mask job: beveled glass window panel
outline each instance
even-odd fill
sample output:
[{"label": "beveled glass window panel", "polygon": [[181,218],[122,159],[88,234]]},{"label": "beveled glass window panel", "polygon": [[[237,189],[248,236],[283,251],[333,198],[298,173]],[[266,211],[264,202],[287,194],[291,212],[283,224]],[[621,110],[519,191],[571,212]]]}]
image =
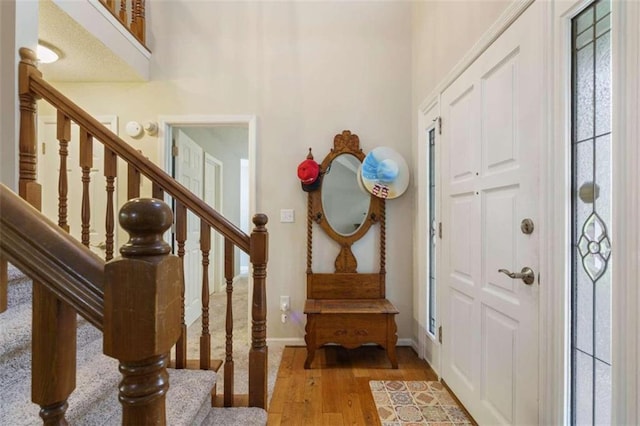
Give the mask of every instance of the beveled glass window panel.
[{"label": "beveled glass window panel", "polygon": [[573,96],[577,96],[577,101],[575,105],[577,125],[577,141],[582,141],[587,139],[593,137],[594,127],[594,104],[593,100],[594,94],[594,43],[592,42],[577,52],[575,64],[577,70],[575,78],[576,92]]},{"label": "beveled glass window panel", "polygon": [[611,15],[609,14],[603,18],[599,21],[597,22],[596,27],[596,37],[600,37],[602,35],[606,32],[610,30],[611,26]]},{"label": "beveled glass window panel", "polygon": [[582,266],[579,260],[577,265],[574,265],[575,277],[576,281],[575,285],[574,304],[574,328],[573,332],[575,341],[575,347],[580,350],[588,354],[593,355],[594,351],[593,346],[593,325],[594,319],[593,288],[592,283]]},{"label": "beveled glass window panel", "polygon": [[596,20],[600,20],[604,16],[610,13],[611,9],[610,2],[610,0],[603,0],[599,2],[598,2],[596,6]]},{"label": "beveled glass window panel", "polygon": [[610,241],[611,215],[611,20],[609,2],[601,0],[593,3],[573,20],[572,116],[572,235],[571,342],[571,420],[574,425],[611,424],[611,259],[613,255]]},{"label": "beveled glass window panel", "polygon": [[435,205],[436,201],[435,182],[435,129],[431,129],[428,134],[429,148],[428,153],[429,157],[428,161],[429,165],[429,192],[428,196],[429,210],[429,216],[428,218],[430,230],[429,237],[429,281],[428,285],[429,297],[429,332],[434,336],[436,332],[436,294],[435,289],[436,285],[435,256],[436,240],[437,236],[436,213]]},{"label": "beveled glass window panel", "polygon": [[596,55],[595,92],[596,129],[595,131],[596,135],[602,135],[611,131],[611,32],[608,31],[596,40]]},{"label": "beveled glass window panel", "polygon": [[589,27],[593,25],[594,15],[594,11],[592,7],[590,7],[582,13],[579,17],[574,20],[575,26],[574,30],[576,34],[579,34]]},{"label": "beveled glass window panel", "polygon": [[579,35],[578,36],[576,40],[576,47],[577,49],[581,49],[587,45],[587,44],[592,43],[594,30],[593,26],[591,26]]}]

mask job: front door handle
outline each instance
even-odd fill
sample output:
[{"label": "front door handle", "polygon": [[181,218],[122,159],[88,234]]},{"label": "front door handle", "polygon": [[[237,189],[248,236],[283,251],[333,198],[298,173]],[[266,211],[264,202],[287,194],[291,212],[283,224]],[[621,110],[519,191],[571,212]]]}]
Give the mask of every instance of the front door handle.
[{"label": "front door handle", "polygon": [[533,270],[528,267],[523,267],[520,273],[515,272],[511,272],[506,269],[499,269],[498,272],[503,273],[513,279],[521,279],[525,284],[530,285],[535,281],[535,274]]}]

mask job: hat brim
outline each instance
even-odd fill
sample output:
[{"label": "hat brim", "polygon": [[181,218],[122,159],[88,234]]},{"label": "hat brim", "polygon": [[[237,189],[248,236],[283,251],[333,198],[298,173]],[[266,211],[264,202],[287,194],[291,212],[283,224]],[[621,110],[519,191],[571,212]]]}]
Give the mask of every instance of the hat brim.
[{"label": "hat brim", "polygon": [[318,176],[312,183],[308,184],[301,182],[301,186],[304,192],[311,192],[315,191],[319,188],[321,180]]},{"label": "hat brim", "polygon": [[377,147],[366,155],[373,156],[379,162],[388,159],[393,160],[398,166],[398,175],[394,181],[390,183],[385,183],[375,179],[369,179],[364,176],[362,172],[362,168],[359,169],[359,176],[365,189],[370,193],[377,197],[385,199],[393,199],[399,197],[407,190],[409,183],[409,169],[407,163],[401,155],[391,148],[387,147]]}]

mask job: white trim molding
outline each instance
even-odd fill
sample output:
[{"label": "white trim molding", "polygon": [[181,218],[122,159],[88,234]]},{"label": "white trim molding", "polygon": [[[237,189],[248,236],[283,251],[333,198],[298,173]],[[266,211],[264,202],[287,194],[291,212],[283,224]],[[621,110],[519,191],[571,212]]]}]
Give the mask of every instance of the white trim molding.
[{"label": "white trim molding", "polygon": [[613,370],[612,378],[613,424],[627,425],[640,424],[640,369],[639,365],[640,359],[640,292],[637,287],[640,270],[640,149],[638,145],[640,139],[640,85],[639,81],[640,67],[640,1],[617,1],[612,3],[612,43],[613,63],[612,71],[613,89],[612,182],[614,190],[613,202],[612,253],[612,342]]}]

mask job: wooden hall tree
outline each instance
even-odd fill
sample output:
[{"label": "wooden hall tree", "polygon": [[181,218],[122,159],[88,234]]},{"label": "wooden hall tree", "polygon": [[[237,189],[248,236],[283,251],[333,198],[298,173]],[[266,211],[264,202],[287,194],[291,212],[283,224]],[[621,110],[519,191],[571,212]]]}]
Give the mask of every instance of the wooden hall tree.
[{"label": "wooden hall tree", "polygon": [[[304,309],[307,319],[305,340],[307,348],[306,369],[310,368],[317,348],[329,343],[335,343],[350,349],[369,343],[377,344],[385,348],[392,367],[398,368],[396,355],[397,331],[395,316],[398,312],[392,303],[385,298],[385,265],[386,259],[385,200],[367,194],[358,194],[363,198],[362,213],[356,207],[357,213],[344,222],[341,216],[357,202],[352,196],[343,197],[349,205],[341,203],[339,209],[331,211],[329,180],[335,180],[340,167],[351,171],[352,176],[345,172],[349,178],[333,186],[347,192],[350,187],[355,187],[354,195],[360,191],[357,184],[358,168],[365,156],[359,146],[359,137],[346,130],[334,137],[334,146],[320,166],[321,178],[320,188],[308,193],[307,230],[307,298]],[[350,247],[365,235],[374,224],[380,225],[380,270],[373,273],[357,273],[357,260]],[[317,223],[331,239],[341,247],[335,262],[335,273],[313,273],[312,266],[313,221]],[[334,176],[328,178],[330,171]]]}]

